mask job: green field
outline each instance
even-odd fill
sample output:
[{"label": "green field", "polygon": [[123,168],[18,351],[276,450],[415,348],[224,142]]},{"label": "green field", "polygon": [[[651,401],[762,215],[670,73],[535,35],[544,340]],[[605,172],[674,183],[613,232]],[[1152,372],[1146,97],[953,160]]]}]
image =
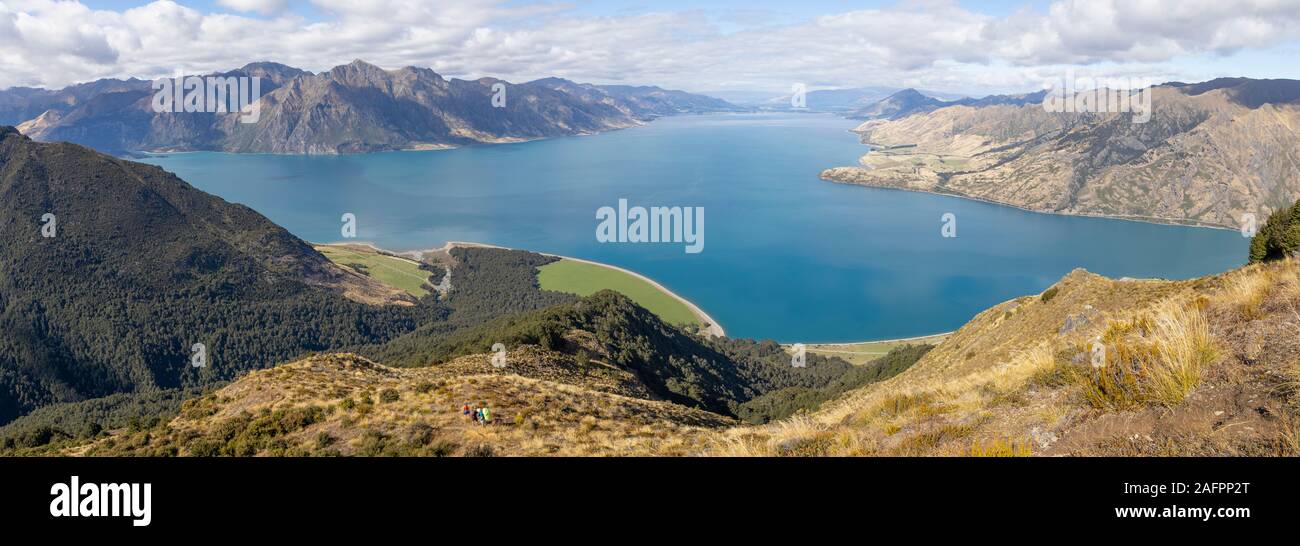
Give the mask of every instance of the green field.
[{"label": "green field", "polygon": [[586,296],[604,289],[609,289],[623,294],[670,324],[684,324],[699,325],[700,321],[688,307],[662,290],[639,278],[614,269],[566,259],[539,267],[538,280],[542,289],[576,294]]},{"label": "green field", "polygon": [[419,264],[412,260],[380,254],[376,252],[359,250],[354,247],[347,247],[322,245],[314,247],[334,263],[354,269],[380,282],[400,289],[416,297],[421,297],[429,293],[422,285],[435,282],[429,280],[430,273],[419,268]]},{"label": "green field", "polygon": [[928,344],[935,345],[947,338],[949,334],[941,334],[929,337],[903,341],[881,341],[845,344],[806,344],[806,351],[826,356],[835,356],[845,360],[854,365],[861,365],[872,361],[883,356],[894,348],[911,344],[912,345]]}]

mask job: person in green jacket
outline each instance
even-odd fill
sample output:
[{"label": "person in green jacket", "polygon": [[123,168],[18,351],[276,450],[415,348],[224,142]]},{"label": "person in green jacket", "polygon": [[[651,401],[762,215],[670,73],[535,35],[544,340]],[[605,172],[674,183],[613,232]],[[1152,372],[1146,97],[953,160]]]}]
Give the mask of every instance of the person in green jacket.
[{"label": "person in green jacket", "polygon": [[491,424],[491,413],[489,408],[484,403],[484,406],[481,411],[482,411],[483,421],[484,424]]}]

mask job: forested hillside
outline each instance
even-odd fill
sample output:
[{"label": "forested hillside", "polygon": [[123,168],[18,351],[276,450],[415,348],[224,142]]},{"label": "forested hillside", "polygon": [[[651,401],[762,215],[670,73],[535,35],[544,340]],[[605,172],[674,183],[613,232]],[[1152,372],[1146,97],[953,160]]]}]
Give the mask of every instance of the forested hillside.
[{"label": "forested hillside", "polygon": [[[367,282],[340,270],[305,243],[248,208],[207,195],[157,167],[118,160],[76,145],[35,143],[8,127],[0,133],[0,330],[0,424],[41,406],[127,392],[200,386],[231,379],[241,371],[273,365],[300,354],[385,340],[447,315],[446,307],[430,299],[415,305],[366,306],[343,297],[343,285],[362,286]],[[194,344],[203,344],[204,367],[191,366]]]}]

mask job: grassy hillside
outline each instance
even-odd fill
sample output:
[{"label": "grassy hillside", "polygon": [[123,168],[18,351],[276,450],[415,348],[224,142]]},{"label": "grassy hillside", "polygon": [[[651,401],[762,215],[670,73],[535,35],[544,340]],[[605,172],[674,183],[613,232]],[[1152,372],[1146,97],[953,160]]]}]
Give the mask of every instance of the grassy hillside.
[{"label": "grassy hillside", "polygon": [[314,248],[337,265],[345,267],[383,283],[400,289],[415,297],[423,297],[429,293],[430,272],[420,268],[419,262],[404,258],[382,254],[370,249],[355,245],[316,245]]},{"label": "grassy hillside", "polygon": [[[505,374],[453,375],[437,368],[401,369],[385,367],[354,355],[338,354],[316,357],[254,373],[210,395],[188,402],[175,420],[148,429],[125,430],[90,444],[64,449],[63,454],[109,455],[290,456],[387,455],[418,456],[591,455],[684,455],[693,451],[705,435],[732,422],[715,414],[660,401],[645,400],[557,382]],[[466,404],[490,407],[494,419],[491,425],[476,425],[459,409]]]},{"label": "grassy hillside", "polygon": [[902,340],[892,340],[855,343],[825,344],[807,344],[805,348],[808,352],[841,358],[855,365],[867,364],[885,356],[893,350],[911,345],[937,345],[947,338],[949,334],[938,334],[938,335]]},{"label": "grassy hillside", "polygon": [[646,281],[624,272],[607,267],[573,260],[563,259],[538,268],[538,280],[542,289],[570,293],[585,296],[593,294],[601,290],[611,290],[621,293],[670,324],[700,325],[699,319],[685,304]]},{"label": "grassy hillside", "polygon": [[984,311],[904,373],[855,391],[811,415],[768,426],[733,430],[713,451],[727,454],[944,455],[1297,455],[1300,449],[1300,265],[1294,260],[1258,265],[1193,281],[1111,280],[1077,269],[1042,296],[1024,296]]}]

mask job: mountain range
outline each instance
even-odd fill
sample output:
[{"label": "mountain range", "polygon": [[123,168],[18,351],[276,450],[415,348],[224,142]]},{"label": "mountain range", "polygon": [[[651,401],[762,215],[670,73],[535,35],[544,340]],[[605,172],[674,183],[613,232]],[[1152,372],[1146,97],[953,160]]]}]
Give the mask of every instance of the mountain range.
[{"label": "mountain range", "polygon": [[519,84],[491,78],[473,80],[447,79],[427,68],[408,67],[389,71],[359,60],[318,74],[271,62],[255,63],[214,76],[260,78],[259,116],[255,123],[242,123],[239,113],[203,112],[155,112],[153,83],[145,80],[103,80],[52,91],[21,87],[0,91],[0,123],[16,124],[21,132],[37,140],[76,142],[110,153],[208,150],[234,152],[324,154],[447,147],[587,134],[635,126],[662,115],[743,110],[719,99],[653,87],[581,84],[553,77]]},{"label": "mountain range", "polygon": [[1151,87],[1151,119],[1145,123],[1133,123],[1133,113],[1048,112],[1042,104],[1044,93],[941,102],[913,93],[888,98],[857,114],[866,121],[854,129],[871,148],[857,166],[831,168],[820,176],[838,182],[950,194],[1046,212],[1117,217],[1162,222],[1240,228],[1247,213],[1259,220],[1300,198],[1300,81],[1224,78],[1196,84],[1170,83]]}]

